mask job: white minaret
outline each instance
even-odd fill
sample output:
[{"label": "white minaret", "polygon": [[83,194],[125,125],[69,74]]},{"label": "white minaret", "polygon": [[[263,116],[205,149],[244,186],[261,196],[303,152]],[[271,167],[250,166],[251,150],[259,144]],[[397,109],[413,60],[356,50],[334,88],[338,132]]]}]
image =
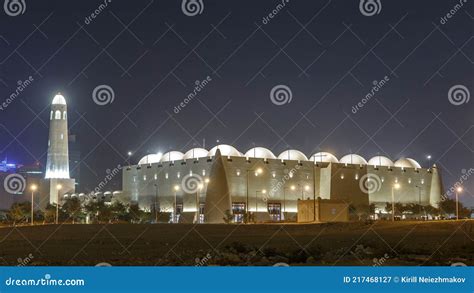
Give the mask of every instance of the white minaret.
[{"label": "white minaret", "polygon": [[65,98],[59,93],[53,98],[50,115],[50,124],[48,146],[46,170],[45,175],[45,179],[70,179],[69,170],[68,145],[68,134],[67,111],[67,106]]}]

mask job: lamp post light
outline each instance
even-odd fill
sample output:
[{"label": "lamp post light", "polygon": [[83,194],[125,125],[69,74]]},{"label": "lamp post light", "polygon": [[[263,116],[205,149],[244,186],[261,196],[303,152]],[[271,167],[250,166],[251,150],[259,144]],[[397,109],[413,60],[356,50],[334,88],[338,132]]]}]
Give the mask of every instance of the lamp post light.
[{"label": "lamp post light", "polygon": [[56,213],[55,224],[58,224],[59,220],[59,195],[62,188],[62,185],[59,184],[55,187],[57,187],[57,194],[56,209]]},{"label": "lamp post light", "polygon": [[37,185],[33,184],[33,186],[32,184],[30,188],[31,190],[31,225],[35,224],[34,223],[34,193],[37,189]]},{"label": "lamp post light", "polygon": [[395,189],[399,189],[400,188],[400,184],[399,183],[395,183],[392,187],[391,191],[392,201],[392,222],[396,221],[395,220],[395,206],[394,191]]},{"label": "lamp post light", "polygon": [[155,183],[154,185],[155,187],[155,200],[154,204],[155,216],[155,223],[158,223],[158,213],[157,209],[158,197],[158,184]]},{"label": "lamp post light", "polygon": [[204,186],[202,183],[198,185],[198,189],[196,191],[196,223],[200,223],[200,201],[199,196],[200,198],[200,193],[201,193]]},{"label": "lamp post light", "polygon": [[457,187],[456,190],[455,194],[456,196],[456,220],[459,220],[459,192],[460,194],[463,190],[463,188],[461,187]]},{"label": "lamp post light", "polygon": [[180,188],[179,185],[175,185],[174,188],[174,206],[173,219],[173,223],[176,223],[178,219],[177,214],[177,190],[178,192]]},{"label": "lamp post light", "polygon": [[249,173],[252,171],[256,172],[254,173],[256,177],[260,174],[264,173],[263,172],[262,168],[258,168],[255,170],[247,170],[246,173],[247,184],[246,185],[246,205],[245,210],[246,208],[246,213],[248,213],[249,197]]}]

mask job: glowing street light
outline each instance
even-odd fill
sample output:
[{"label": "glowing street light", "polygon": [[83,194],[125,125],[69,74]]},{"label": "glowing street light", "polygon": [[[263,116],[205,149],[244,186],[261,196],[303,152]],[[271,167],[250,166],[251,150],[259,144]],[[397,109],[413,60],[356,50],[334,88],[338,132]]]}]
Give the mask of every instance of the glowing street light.
[{"label": "glowing street light", "polygon": [[30,187],[31,193],[32,191],[31,196],[31,225],[35,224],[34,223],[34,193],[37,189],[37,185],[33,184]]},{"label": "glowing street light", "polygon": [[456,219],[459,220],[459,193],[462,193],[463,192],[463,188],[460,186],[459,185],[456,189],[455,196],[456,194]]},{"label": "glowing street light", "polygon": [[178,219],[177,216],[177,191],[181,190],[180,189],[179,185],[175,185],[173,189],[174,189],[175,193],[174,191],[174,204],[173,223],[176,223]]},{"label": "glowing street light", "polygon": [[59,184],[55,187],[57,188],[57,192],[56,209],[56,213],[55,224],[58,224],[59,214],[59,194],[62,188],[62,186],[63,185]]},{"label": "glowing street light", "polygon": [[400,184],[396,182],[397,183],[394,183],[391,190],[392,200],[392,222],[395,221],[395,208],[394,203],[395,205],[394,201],[395,203],[394,194],[394,189],[398,189],[402,186]]}]

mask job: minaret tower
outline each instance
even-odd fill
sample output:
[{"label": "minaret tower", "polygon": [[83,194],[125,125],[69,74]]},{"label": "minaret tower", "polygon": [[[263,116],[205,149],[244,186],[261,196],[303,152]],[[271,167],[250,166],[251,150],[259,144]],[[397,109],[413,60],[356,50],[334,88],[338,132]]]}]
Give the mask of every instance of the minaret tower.
[{"label": "minaret tower", "polygon": [[42,184],[42,189],[45,191],[41,193],[49,196],[49,201],[41,201],[43,204],[48,202],[51,204],[62,203],[64,194],[71,194],[75,192],[75,180],[70,178],[69,169],[68,140],[67,105],[64,96],[59,93],[53,98],[51,107],[50,118],[50,124],[48,144],[47,159],[45,174],[45,178]]},{"label": "minaret tower", "polygon": [[59,93],[53,98],[50,115],[50,122],[48,146],[46,170],[45,175],[45,179],[70,179],[69,171],[68,140],[67,106],[65,98]]}]

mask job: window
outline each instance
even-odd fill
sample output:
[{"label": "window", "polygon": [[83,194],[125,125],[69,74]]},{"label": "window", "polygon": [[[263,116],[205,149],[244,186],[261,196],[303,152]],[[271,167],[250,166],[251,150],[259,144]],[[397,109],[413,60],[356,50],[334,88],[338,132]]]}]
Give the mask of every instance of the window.
[{"label": "window", "polygon": [[235,202],[237,203],[232,203],[232,206],[233,220],[235,223],[239,223],[243,222],[245,210],[245,203],[239,202]]},{"label": "window", "polygon": [[53,118],[53,111],[51,111],[50,116],[50,120],[54,119]]},{"label": "window", "polygon": [[56,120],[60,120],[61,118],[61,113],[58,109],[55,113],[55,118]]},{"label": "window", "polygon": [[268,203],[267,208],[269,214],[272,221],[280,221],[281,219],[281,204],[279,203]]},{"label": "window", "polygon": [[64,135],[62,134],[60,134],[60,139],[63,140],[64,139]]},{"label": "window", "polygon": [[67,118],[67,114],[65,110],[63,113],[63,120],[66,120]]}]

